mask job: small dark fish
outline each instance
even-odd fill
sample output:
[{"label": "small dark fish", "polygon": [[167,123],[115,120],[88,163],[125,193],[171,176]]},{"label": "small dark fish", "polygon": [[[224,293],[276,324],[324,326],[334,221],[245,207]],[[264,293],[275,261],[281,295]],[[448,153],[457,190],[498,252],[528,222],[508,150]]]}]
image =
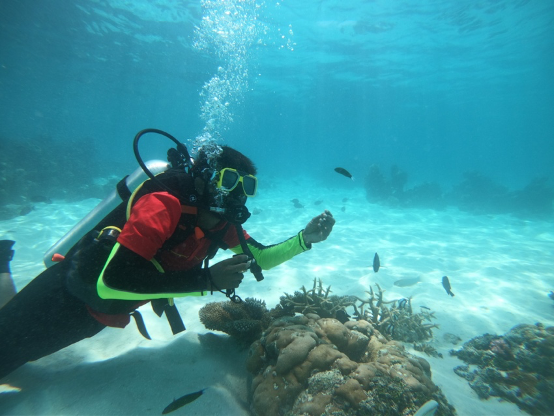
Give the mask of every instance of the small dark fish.
[{"label": "small dark fish", "polygon": [[431,309],[425,306],[420,305],[420,309],[421,308],[428,310],[432,310]]},{"label": "small dark fish", "polygon": [[315,205],[319,205],[324,201],[322,200],[318,200],[314,202]]},{"label": "small dark fish", "polygon": [[376,274],[379,271],[380,267],[380,259],[377,253],[375,253],[373,261],[373,269]]},{"label": "small dark fish", "polygon": [[550,298],[554,300],[554,291],[550,291],[548,295]]},{"label": "small dark fish", "polygon": [[344,203],[348,201],[348,198],[346,197],[342,199],[343,204]]},{"label": "small dark fish", "polygon": [[339,309],[341,310],[336,311],[335,316],[336,319],[343,324],[349,321],[349,319],[350,315],[343,309]]},{"label": "small dark fish", "polygon": [[166,414],[178,409],[181,407],[186,405],[192,402],[201,396],[206,389],[201,390],[193,393],[187,394],[175,400],[171,403],[163,410],[162,414]]},{"label": "small dark fish", "polygon": [[418,277],[414,278],[408,278],[399,280],[394,282],[394,285],[400,287],[405,287],[412,286],[420,282],[420,278]]},{"label": "small dark fish", "polygon": [[343,206],[342,208],[341,206],[341,211],[344,212],[345,212],[346,208]]},{"label": "small dark fish", "polygon": [[41,195],[34,195],[29,198],[32,202],[38,203],[42,202],[48,204],[52,204],[52,200],[49,198],[45,196]]},{"label": "small dark fish", "polygon": [[339,167],[338,167],[334,169],[336,172],[348,178],[352,179],[353,177],[346,169]]},{"label": "small dark fish", "polygon": [[452,297],[456,296],[452,293],[451,289],[451,286],[449,280],[447,276],[443,276],[442,279],[442,284],[448,295],[452,296]]},{"label": "small dark fish", "polygon": [[295,208],[304,208],[304,206],[300,203],[298,199],[294,199],[290,201],[293,202]]}]

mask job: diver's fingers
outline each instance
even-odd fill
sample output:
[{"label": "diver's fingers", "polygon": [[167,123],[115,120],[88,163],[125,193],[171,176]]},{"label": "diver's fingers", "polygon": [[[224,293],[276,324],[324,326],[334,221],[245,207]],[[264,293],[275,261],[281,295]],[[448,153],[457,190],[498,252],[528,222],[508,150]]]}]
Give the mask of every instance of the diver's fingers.
[{"label": "diver's fingers", "polygon": [[230,273],[236,273],[241,274],[247,271],[250,266],[251,262],[247,261],[239,264],[228,266],[227,271]]},{"label": "diver's fingers", "polygon": [[248,260],[248,256],[244,254],[238,254],[224,261],[225,262],[232,265],[235,264],[246,263]]}]

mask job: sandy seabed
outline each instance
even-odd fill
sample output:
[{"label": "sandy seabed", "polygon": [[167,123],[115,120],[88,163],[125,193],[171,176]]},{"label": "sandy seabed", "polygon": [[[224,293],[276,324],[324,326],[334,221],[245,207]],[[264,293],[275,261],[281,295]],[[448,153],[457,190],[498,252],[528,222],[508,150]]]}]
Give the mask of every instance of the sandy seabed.
[{"label": "sandy seabed", "polygon": [[[311,287],[314,277],[332,286],[333,295],[362,295],[376,282],[386,291],[385,298],[390,300],[411,296],[415,307],[422,305],[433,309],[439,326],[431,343],[445,358],[432,358],[406,345],[408,351],[430,361],[434,381],[460,415],[526,415],[513,404],[493,399],[481,401],[465,380],[453,373],[453,368],[464,363],[447,353],[473,337],[487,333],[504,334],[517,323],[553,325],[554,302],[546,295],[554,286],[554,228],[552,223],[526,220],[506,215],[473,215],[451,208],[441,211],[426,209],[396,209],[368,203],[363,189],[353,186],[348,189],[328,188],[307,179],[285,184],[269,179],[260,181],[259,195],[247,203],[253,215],[244,227],[254,238],[265,244],[277,243],[294,235],[314,216],[328,208],[336,218],[337,223],[329,239],[282,265],[264,273],[265,279],[259,283],[248,273],[237,293],[243,298],[252,297],[265,300],[268,308],[274,307],[284,292],[292,293],[303,285]],[[208,302],[227,300],[219,295],[177,299],[176,303],[188,330],[174,337],[165,319],[159,319],[148,305],[140,309],[153,340],[143,339],[133,323],[123,330],[108,328],[97,335],[35,362],[28,363],[0,381],[0,415],[158,415],[175,398],[207,387],[204,395],[173,414],[202,415],[248,415],[248,375],[244,365],[247,352],[240,349],[224,334],[210,334],[199,321],[198,310]],[[44,269],[42,258],[46,250],[100,201],[90,199],[77,203],[38,204],[28,215],[0,222],[0,238],[17,240],[12,270],[17,287],[21,288]],[[449,275],[455,297],[448,296],[440,283],[443,275]],[[394,286],[396,280],[419,277],[420,283],[407,287]],[[463,341],[455,347],[442,339],[445,332],[457,335]],[[373,272],[371,265],[375,251],[379,253],[382,267],[378,273]],[[212,262],[231,256],[230,252],[220,251]],[[305,208],[295,208],[292,201],[296,197]]]}]

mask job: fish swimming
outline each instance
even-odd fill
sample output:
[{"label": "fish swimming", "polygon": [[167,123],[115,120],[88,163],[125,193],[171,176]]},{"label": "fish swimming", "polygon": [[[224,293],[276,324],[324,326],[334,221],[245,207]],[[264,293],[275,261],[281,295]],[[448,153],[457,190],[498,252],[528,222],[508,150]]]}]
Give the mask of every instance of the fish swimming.
[{"label": "fish swimming", "polygon": [[400,287],[405,287],[412,286],[420,282],[420,277],[416,277],[414,278],[409,278],[401,279],[397,281],[394,282],[394,285]]},{"label": "fish swimming", "polygon": [[348,178],[353,179],[353,177],[346,169],[339,167],[338,167],[334,169],[336,172]]},{"label": "fish swimming", "polygon": [[452,293],[451,289],[451,286],[449,280],[447,276],[443,276],[442,279],[442,284],[447,293],[448,294],[453,297],[456,296]]},{"label": "fish swimming", "polygon": [[201,396],[206,389],[202,389],[202,390],[192,393],[187,394],[175,400],[171,403],[163,410],[162,414],[167,414],[184,406],[192,402]]},{"label": "fish swimming", "polygon": [[375,253],[373,261],[373,269],[376,274],[379,271],[380,267],[380,259],[377,253]]},{"label": "fish swimming", "polygon": [[550,291],[548,295],[550,298],[554,300],[554,291]]}]

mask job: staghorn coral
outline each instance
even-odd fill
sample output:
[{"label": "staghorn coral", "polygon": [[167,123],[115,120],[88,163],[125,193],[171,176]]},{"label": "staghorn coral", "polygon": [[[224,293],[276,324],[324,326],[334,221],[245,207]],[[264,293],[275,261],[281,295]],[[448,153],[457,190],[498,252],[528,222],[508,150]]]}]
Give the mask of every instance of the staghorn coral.
[{"label": "staghorn coral", "polygon": [[469,364],[478,366],[473,370],[468,366],[455,367],[454,372],[468,381],[470,385],[482,399],[487,399],[491,396],[497,396],[515,403],[522,409],[533,415],[551,415],[554,404],[554,327],[544,327],[541,323],[533,325],[522,324],[514,327],[503,336],[487,334],[474,338],[464,344],[461,350],[454,350],[449,353],[456,356]]},{"label": "staghorn coral", "polygon": [[235,303],[230,301],[209,303],[200,309],[199,313],[200,319],[207,329],[220,331],[228,334],[236,339],[240,342],[248,345],[260,336],[263,329],[268,325],[270,318],[264,301],[259,300],[252,298],[246,298],[242,303]]},{"label": "staghorn coral", "polygon": [[317,279],[314,279],[313,288],[308,291],[303,285],[300,291],[295,291],[293,295],[286,293],[280,299],[280,306],[282,310],[289,314],[299,313],[303,314],[314,313],[321,317],[332,318],[336,318],[339,311],[346,313],[346,307],[354,305],[352,296],[329,296],[331,292],[331,286],[324,290],[321,279],[317,283]]},{"label": "staghorn coral", "polygon": [[433,319],[435,319],[434,312],[422,309],[419,313],[413,313],[411,302],[411,298],[389,301],[385,301],[383,295],[385,291],[376,283],[377,291],[370,287],[370,291],[365,293],[369,294],[369,298],[365,300],[357,297],[359,304],[353,306],[355,310],[354,317],[358,320],[365,320],[372,323],[382,334],[395,340],[406,342],[419,342],[432,338],[432,328],[438,328],[438,325],[429,323]]},{"label": "staghorn coral", "polygon": [[307,316],[301,315],[284,317],[274,320],[260,338],[252,344],[246,366],[254,376],[251,387],[251,407],[254,414],[267,416],[280,415],[364,415],[371,414],[394,415],[398,414],[412,415],[427,401],[432,399],[440,403],[436,415],[454,415],[455,411],[432,381],[429,365],[424,359],[408,355],[400,343],[388,340],[368,321],[351,321],[344,325],[334,318],[320,318],[312,313]]}]

